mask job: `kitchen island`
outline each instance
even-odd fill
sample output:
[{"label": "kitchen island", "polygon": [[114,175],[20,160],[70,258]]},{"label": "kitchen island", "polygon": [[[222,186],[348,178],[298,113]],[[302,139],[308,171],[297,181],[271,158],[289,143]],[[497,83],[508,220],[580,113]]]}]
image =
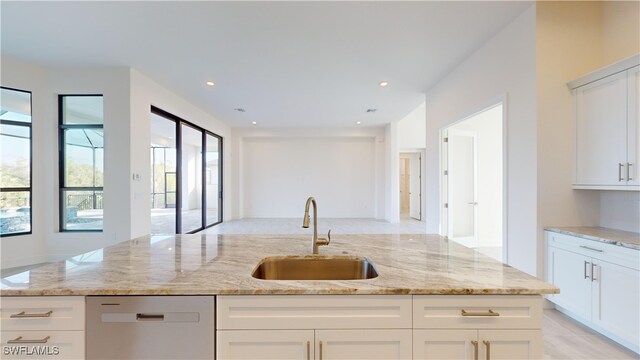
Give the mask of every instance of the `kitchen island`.
[{"label": "kitchen island", "polygon": [[[365,358],[440,358],[447,356],[498,358],[537,358],[542,356],[542,294],[558,293],[557,288],[511,267],[437,235],[334,235],[330,245],[320,249],[322,256],[356,256],[368,258],[375,267],[379,276],[365,280],[260,280],[250,276],[253,270],[264,257],[311,254],[309,236],[228,235],[177,235],[169,236],[141,237],[2,279],[2,304],[3,346],[8,338],[5,329],[20,326],[20,319],[10,318],[15,312],[30,312],[26,300],[41,301],[31,311],[51,312],[42,302],[46,299],[68,299],[72,301],[89,296],[215,296],[217,353],[219,358],[278,357],[329,359],[341,356]],[[55,320],[55,311],[42,323]]]}]

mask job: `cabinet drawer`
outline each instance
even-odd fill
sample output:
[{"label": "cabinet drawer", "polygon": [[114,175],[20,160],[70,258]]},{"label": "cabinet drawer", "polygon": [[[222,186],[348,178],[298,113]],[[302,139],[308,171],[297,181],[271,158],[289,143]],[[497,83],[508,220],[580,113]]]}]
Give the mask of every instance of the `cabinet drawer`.
[{"label": "cabinet drawer", "polygon": [[633,249],[592,240],[585,239],[580,237],[558,233],[551,231],[546,231],[547,245],[575,252],[592,258],[611,262],[637,270],[640,270],[640,263],[638,259],[640,256],[640,251]]},{"label": "cabinet drawer", "polygon": [[414,296],[413,303],[413,324],[414,328],[432,329],[437,328],[443,329],[450,328],[466,328],[483,329],[487,328],[522,329],[538,329],[542,327],[542,296],[459,296]]},{"label": "cabinet drawer", "polygon": [[411,296],[395,296],[323,295],[275,296],[266,295],[262,296],[218,296],[217,307],[217,329],[323,329],[338,328],[345,329],[368,328],[411,328],[411,302]]},{"label": "cabinet drawer", "polygon": [[3,330],[84,330],[85,308],[85,301],[83,296],[73,296],[71,297],[2,297],[0,300],[0,323]]},{"label": "cabinet drawer", "polygon": [[[85,340],[84,331],[0,331],[0,340],[2,348],[2,359],[85,359]],[[21,343],[8,343],[11,341],[24,341]]]}]

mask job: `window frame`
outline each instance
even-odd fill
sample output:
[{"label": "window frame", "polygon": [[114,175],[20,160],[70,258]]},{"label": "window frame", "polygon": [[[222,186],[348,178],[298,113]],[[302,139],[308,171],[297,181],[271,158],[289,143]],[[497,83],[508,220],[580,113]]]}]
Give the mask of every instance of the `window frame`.
[{"label": "window frame", "polygon": [[29,129],[29,187],[0,187],[0,193],[9,192],[29,192],[29,231],[17,232],[5,234],[0,234],[0,238],[24,235],[29,235],[33,233],[33,156],[33,92],[26,90],[3,86],[0,87],[2,89],[21,92],[29,94],[30,106],[30,111],[31,121],[29,122],[9,120],[0,120],[0,124],[15,126],[22,126]]},{"label": "window frame", "polygon": [[[102,124],[64,124],[63,101],[64,97],[102,97],[104,106],[104,94],[58,94],[58,147],[59,159],[58,163],[59,199],[59,232],[82,232],[97,233],[104,232],[104,208],[103,211],[103,224],[101,229],[65,229],[65,216],[62,216],[65,212],[64,196],[63,195],[65,191],[99,191],[103,193],[104,200],[104,176],[103,178],[103,187],[75,187],[65,186],[65,175],[66,171],[65,156],[65,150],[66,146],[65,139],[65,131],[71,129],[102,129],[104,132],[104,114]],[[105,160],[104,155],[104,147],[103,150],[103,165]]]}]

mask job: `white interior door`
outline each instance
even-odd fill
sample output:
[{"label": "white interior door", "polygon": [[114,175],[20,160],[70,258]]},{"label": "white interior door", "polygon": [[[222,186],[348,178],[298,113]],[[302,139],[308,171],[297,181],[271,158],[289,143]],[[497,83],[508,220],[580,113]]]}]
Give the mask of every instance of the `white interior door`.
[{"label": "white interior door", "polygon": [[448,135],[448,177],[448,224],[449,228],[448,236],[465,245],[473,247],[477,245],[477,186],[476,182],[477,172],[476,135],[472,132],[449,130]]},{"label": "white interior door", "polygon": [[421,157],[420,153],[415,153],[410,157],[409,192],[409,203],[410,217],[415,218],[413,219],[421,220]]}]

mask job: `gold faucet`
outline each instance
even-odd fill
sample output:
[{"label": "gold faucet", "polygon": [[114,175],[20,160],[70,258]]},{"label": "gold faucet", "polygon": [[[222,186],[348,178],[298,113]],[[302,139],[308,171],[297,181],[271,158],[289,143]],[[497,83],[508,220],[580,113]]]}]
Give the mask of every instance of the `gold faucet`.
[{"label": "gold faucet", "polygon": [[312,249],[312,253],[317,256],[318,253],[318,247],[320,246],[329,245],[331,238],[330,239],[331,230],[329,230],[327,239],[323,238],[318,238],[317,231],[317,205],[316,201],[313,197],[309,197],[306,202],[302,228],[309,228],[309,220],[310,222],[309,213],[309,208],[312,203],[313,205],[313,226]]}]

